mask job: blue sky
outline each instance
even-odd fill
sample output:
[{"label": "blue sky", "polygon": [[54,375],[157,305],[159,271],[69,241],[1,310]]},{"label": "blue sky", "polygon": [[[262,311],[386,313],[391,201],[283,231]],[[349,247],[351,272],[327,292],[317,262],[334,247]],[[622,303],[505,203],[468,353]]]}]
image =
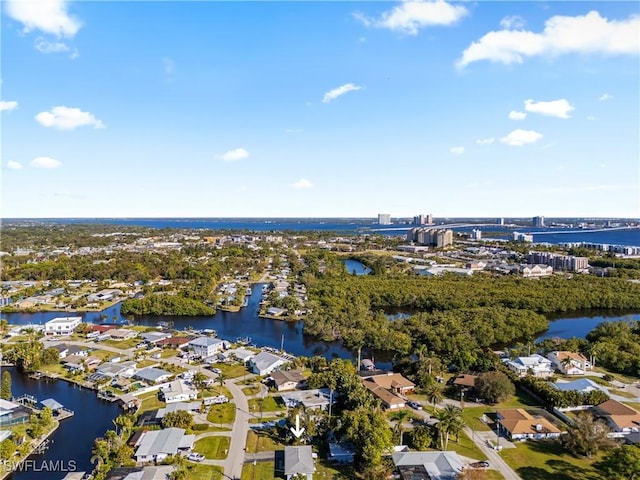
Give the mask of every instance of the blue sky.
[{"label": "blue sky", "polygon": [[640,140],[639,99],[640,8],[637,2],[215,2],[80,2],[19,0],[2,2],[1,87],[2,217],[135,217],[208,216],[373,217],[381,211],[396,217],[428,213],[438,216],[567,216],[640,217]]}]

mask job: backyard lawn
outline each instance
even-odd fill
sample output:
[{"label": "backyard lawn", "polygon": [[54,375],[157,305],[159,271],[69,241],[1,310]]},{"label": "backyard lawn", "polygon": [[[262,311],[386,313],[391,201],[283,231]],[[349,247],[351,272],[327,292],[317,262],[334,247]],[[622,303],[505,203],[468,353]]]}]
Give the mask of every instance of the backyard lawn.
[{"label": "backyard lawn", "polygon": [[241,480],[271,479],[275,478],[275,471],[274,473],[275,466],[274,461],[268,462],[258,462],[254,465],[250,463],[243,465]]},{"label": "backyard lawn", "polygon": [[575,457],[554,441],[529,441],[516,443],[516,448],[503,449],[500,456],[520,475],[523,480],[538,480],[547,478],[557,480],[602,480],[602,474],[593,467],[594,463],[600,460],[601,454],[590,459]]},{"label": "backyard lawn", "polygon": [[152,410],[165,407],[166,403],[158,399],[158,391],[149,392],[138,397],[142,402],[140,410],[143,411]]},{"label": "backyard lawn", "polygon": [[212,423],[217,424],[228,424],[233,422],[235,418],[235,412],[236,406],[232,403],[226,403],[220,404],[212,405],[207,415],[207,420]]},{"label": "backyard lawn", "polygon": [[242,389],[243,393],[248,396],[250,396],[258,394],[261,390],[259,386],[253,385],[243,388]]},{"label": "backyard lawn", "polygon": [[281,450],[284,448],[284,445],[276,442],[270,437],[265,433],[260,433],[250,430],[247,435],[246,444],[246,451],[249,453],[253,453],[266,451]]},{"label": "backyard lawn", "polygon": [[[265,412],[270,412],[282,410],[286,408],[282,401],[281,397],[266,396],[263,400],[255,398],[248,401],[251,412],[258,414],[260,411]],[[262,400],[262,406],[259,405]]]},{"label": "backyard lawn", "polygon": [[193,448],[195,452],[203,454],[208,459],[224,459],[227,455],[230,443],[230,438],[226,436],[209,436],[196,441]]},{"label": "backyard lawn", "polygon": [[246,366],[242,364],[233,364],[217,363],[213,367],[220,369],[227,379],[237,378],[249,374],[249,372]]},{"label": "backyard lawn", "polygon": [[186,478],[190,480],[221,480],[223,477],[223,472],[221,468],[217,466],[209,465],[197,464],[189,464],[187,468],[187,474]]}]

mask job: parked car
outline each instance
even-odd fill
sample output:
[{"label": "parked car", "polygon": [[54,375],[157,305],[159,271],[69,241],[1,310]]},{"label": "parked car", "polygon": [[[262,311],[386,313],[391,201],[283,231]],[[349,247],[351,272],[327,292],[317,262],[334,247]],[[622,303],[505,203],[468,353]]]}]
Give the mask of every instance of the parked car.
[{"label": "parked car", "polygon": [[199,453],[197,453],[193,452],[195,453],[190,453],[187,458],[192,461],[199,462],[203,460],[204,460],[205,456]]},{"label": "parked car", "polygon": [[423,410],[423,408],[421,404],[415,401],[410,401],[406,404],[410,407],[416,410]]}]

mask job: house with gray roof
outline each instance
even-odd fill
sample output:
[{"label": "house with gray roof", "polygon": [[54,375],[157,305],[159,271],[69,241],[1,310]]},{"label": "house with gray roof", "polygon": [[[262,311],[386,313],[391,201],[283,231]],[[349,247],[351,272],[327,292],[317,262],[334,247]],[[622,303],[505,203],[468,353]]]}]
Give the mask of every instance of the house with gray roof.
[{"label": "house with gray roof", "polygon": [[193,351],[195,355],[205,358],[212,356],[224,349],[224,341],[220,339],[216,338],[206,337],[200,337],[193,340],[188,343],[188,348]]},{"label": "house with gray roof", "polygon": [[171,333],[163,332],[147,332],[139,335],[139,337],[147,343],[154,344],[164,339],[170,338],[172,336]]},{"label": "house with gray roof", "polygon": [[267,375],[278,369],[288,361],[283,358],[268,352],[262,352],[249,360],[249,365],[253,372],[259,375]]},{"label": "house with gray roof", "polygon": [[113,378],[118,377],[130,377],[134,374],[136,366],[136,362],[132,361],[121,362],[123,363],[106,362],[97,367],[96,372],[104,376]]},{"label": "house with gray roof", "polygon": [[307,480],[312,480],[315,469],[311,445],[305,445],[303,446],[286,446],[284,453],[284,473],[287,480],[289,480],[301,474],[306,476]]},{"label": "house with gray roof", "polygon": [[168,380],[173,374],[165,370],[153,367],[148,367],[136,372],[133,376],[133,378],[145,381],[152,384],[164,382]]},{"label": "house with gray roof", "polygon": [[393,454],[392,458],[402,480],[456,480],[462,471],[463,467],[463,462],[456,452],[452,451],[420,451],[418,452],[398,452]]},{"label": "house with gray roof", "polygon": [[185,435],[185,430],[173,427],[168,429],[147,431],[140,438],[135,446],[137,447],[134,455],[137,462],[150,462],[154,461],[159,462],[163,461],[168,455],[175,455],[179,452],[190,451],[195,440],[195,435]]},{"label": "house with gray roof", "polygon": [[178,379],[161,386],[160,388],[162,397],[166,403],[171,403],[180,402],[188,400],[195,400],[198,395],[198,391],[189,387],[182,379]]},{"label": "house with gray roof", "polygon": [[161,420],[165,415],[169,413],[173,413],[178,411],[197,412],[201,409],[202,403],[198,401],[196,402],[178,402],[170,404],[163,408],[158,409],[156,413],[156,420]]}]

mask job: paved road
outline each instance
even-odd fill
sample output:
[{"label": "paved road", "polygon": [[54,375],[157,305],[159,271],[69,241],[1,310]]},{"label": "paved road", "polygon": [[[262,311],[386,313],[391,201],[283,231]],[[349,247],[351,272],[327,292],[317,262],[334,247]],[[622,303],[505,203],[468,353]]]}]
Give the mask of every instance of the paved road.
[{"label": "paved road", "polygon": [[474,435],[474,432],[469,427],[465,427],[464,431],[474,442],[487,457],[491,467],[497,470],[504,476],[505,480],[522,480],[520,476],[503,460],[499,453],[482,441],[481,437],[478,435]]},{"label": "paved road", "polygon": [[249,419],[250,417],[248,401],[246,396],[242,391],[241,387],[237,386],[233,380],[226,380],[225,385],[233,396],[236,407],[236,415],[231,434],[231,441],[228,455],[224,463],[224,473],[226,478],[233,479],[240,479],[245,456],[245,449],[246,439],[249,428]]}]

